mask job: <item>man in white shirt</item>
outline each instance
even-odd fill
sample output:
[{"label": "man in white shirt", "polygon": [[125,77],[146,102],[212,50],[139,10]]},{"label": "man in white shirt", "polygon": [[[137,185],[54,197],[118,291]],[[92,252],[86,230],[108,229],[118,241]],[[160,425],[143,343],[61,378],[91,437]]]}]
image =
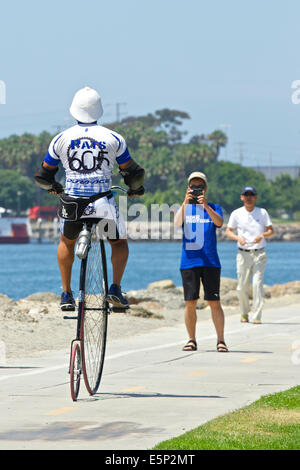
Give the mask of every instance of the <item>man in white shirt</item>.
[{"label": "man in white shirt", "polygon": [[238,252],[236,261],[237,265],[237,270],[238,284],[237,288],[241,311],[241,322],[248,322],[250,309],[248,293],[251,275],[252,275],[253,291],[252,322],[259,325],[261,322],[264,294],[263,285],[264,273],[267,259],[265,249],[266,243],[266,239],[272,236],[274,232],[271,220],[268,213],[265,209],[255,206],[257,198],[257,190],[252,186],[247,186],[243,188],[240,198],[244,206],[234,210],[231,214],[227,225],[226,234],[231,240],[237,241]]},{"label": "man in white shirt", "polygon": [[[40,187],[60,196],[60,220],[61,238],[57,251],[57,258],[61,274],[63,291],[60,304],[62,311],[75,310],[75,303],[71,289],[71,278],[75,244],[83,225],[84,219],[89,218],[104,220],[108,226],[107,239],[111,246],[112,251],[111,258],[113,274],[113,283],[110,287],[107,297],[107,301],[118,307],[128,307],[127,299],[123,297],[120,285],[127,261],[128,253],[125,225],[111,191],[112,176],[113,168],[117,164],[124,179],[125,184],[129,186],[128,197],[143,195],[144,170],[131,158],[125,139],[119,134],[97,123],[103,113],[101,99],[97,91],[85,86],[75,94],[69,112],[78,123],[55,136],[49,146],[48,152],[41,166],[36,172],[34,176],[36,182]],[[66,180],[65,190],[55,179],[60,162],[65,170]]]}]

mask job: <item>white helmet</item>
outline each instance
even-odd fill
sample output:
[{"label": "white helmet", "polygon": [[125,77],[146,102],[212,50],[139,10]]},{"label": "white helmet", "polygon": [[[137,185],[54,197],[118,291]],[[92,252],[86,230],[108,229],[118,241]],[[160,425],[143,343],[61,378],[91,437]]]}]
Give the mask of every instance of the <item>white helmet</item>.
[{"label": "white helmet", "polygon": [[91,123],[96,121],[102,116],[103,112],[102,104],[101,103],[101,99],[99,95],[96,91],[89,87],[84,87],[75,93],[70,109],[70,114],[78,121],[85,123]]}]

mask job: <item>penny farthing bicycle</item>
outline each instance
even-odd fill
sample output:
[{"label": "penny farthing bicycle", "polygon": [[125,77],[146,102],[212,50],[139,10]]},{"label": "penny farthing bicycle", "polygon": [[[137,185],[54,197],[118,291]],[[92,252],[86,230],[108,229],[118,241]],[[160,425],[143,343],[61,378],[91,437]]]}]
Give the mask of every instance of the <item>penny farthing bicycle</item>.
[{"label": "penny farthing bicycle", "polygon": [[[108,320],[108,314],[112,311],[124,312],[127,308],[110,307],[106,299],[108,291],[108,284],[105,245],[103,238],[98,236],[96,228],[99,219],[86,218],[84,222],[84,226],[78,238],[76,253],[81,260],[79,287],[79,294],[77,302],[77,316],[64,316],[64,319],[77,319],[77,330],[76,337],[71,343],[71,350],[69,367],[71,395],[73,401],[77,401],[82,375],[87,390],[90,395],[94,395],[99,387],[102,375],[105,355]],[[115,185],[112,189],[128,193],[126,189]]]}]

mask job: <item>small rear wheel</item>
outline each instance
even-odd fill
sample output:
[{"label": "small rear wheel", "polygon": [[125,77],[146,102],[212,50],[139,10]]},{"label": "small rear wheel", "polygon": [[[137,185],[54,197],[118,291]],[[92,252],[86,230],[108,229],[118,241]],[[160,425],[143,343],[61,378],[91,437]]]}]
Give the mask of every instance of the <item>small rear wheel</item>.
[{"label": "small rear wheel", "polygon": [[77,401],[78,393],[79,395],[80,382],[80,378],[82,370],[82,367],[81,352],[79,343],[75,343],[72,348],[70,367],[70,378],[71,396],[73,401]]}]

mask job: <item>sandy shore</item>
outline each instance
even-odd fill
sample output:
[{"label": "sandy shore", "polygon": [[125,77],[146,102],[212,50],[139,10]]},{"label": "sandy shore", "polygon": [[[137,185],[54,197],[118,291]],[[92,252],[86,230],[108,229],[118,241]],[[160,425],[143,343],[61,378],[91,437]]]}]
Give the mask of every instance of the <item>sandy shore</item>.
[{"label": "sandy shore", "polygon": [[[59,296],[51,293],[37,293],[16,302],[4,295],[0,294],[0,341],[5,342],[6,361],[39,354],[46,351],[64,349],[69,348],[71,341],[76,335],[76,320],[63,320],[63,314],[59,307]],[[173,286],[170,281],[161,281],[165,283],[164,287],[153,286],[143,291],[133,291],[126,293],[132,308],[126,313],[111,313],[109,317],[108,341],[126,336],[138,335],[155,329],[179,325],[185,330],[183,317],[184,307],[182,288]],[[275,308],[284,305],[300,304],[300,280],[266,289],[265,309]],[[221,298],[225,316],[239,314],[239,310],[235,288],[236,281],[228,279],[221,282]],[[199,322],[210,318],[210,310],[203,299],[199,299],[197,312]],[[4,359],[0,357],[0,361]]]}]

